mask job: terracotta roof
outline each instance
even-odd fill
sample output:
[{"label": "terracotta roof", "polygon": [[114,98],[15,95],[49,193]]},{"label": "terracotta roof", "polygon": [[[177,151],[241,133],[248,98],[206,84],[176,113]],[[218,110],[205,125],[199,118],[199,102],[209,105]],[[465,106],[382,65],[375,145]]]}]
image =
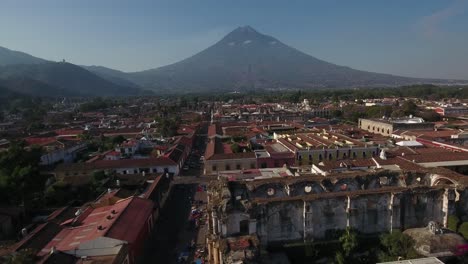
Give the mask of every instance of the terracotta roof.
[{"label": "terracotta roof", "polygon": [[132,159],[110,160],[99,160],[92,163],[97,168],[103,169],[122,168],[146,167],[151,166],[178,165],[173,161],[166,157],[157,157],[159,158],[136,159]]},{"label": "terracotta roof", "polygon": [[54,137],[45,137],[47,138],[39,137],[29,137],[24,139],[28,145],[37,145],[41,146],[51,144],[49,143],[53,143],[57,141]]},{"label": "terracotta roof", "polygon": [[81,134],[83,134],[84,130],[82,129],[61,129],[59,130],[55,130],[55,133],[60,136],[68,135],[72,135],[75,136]]},{"label": "terracotta roof", "polygon": [[55,223],[51,222],[46,223],[42,224],[37,227],[27,236],[19,242],[14,246],[13,250],[16,251],[23,249],[29,248],[37,250],[41,250],[50,241],[62,230],[61,226]]},{"label": "terracotta roof", "polygon": [[49,239],[47,244],[41,250],[38,255],[45,255],[49,253],[52,247],[62,251],[72,250],[80,245],[81,243],[105,236],[133,243],[136,241],[141,229],[145,226],[146,221],[152,213],[153,207],[153,202],[149,200],[137,197],[131,197],[117,201],[114,205],[104,206],[97,208],[88,207],[82,214],[74,220],[76,226],[63,229],[62,231]]},{"label": "terracotta roof", "polygon": [[153,202],[149,200],[137,197],[132,197],[129,202],[123,210],[124,210],[120,215],[114,224],[110,228],[106,235],[108,237],[109,237],[129,242],[130,243],[134,243],[137,241],[139,233],[137,231],[144,227],[147,219],[149,218],[153,211]]},{"label": "terracotta roof", "polygon": [[206,159],[211,160],[217,160],[236,159],[255,159],[256,157],[255,153],[253,152],[242,152],[240,153],[230,153],[216,154]]},{"label": "terracotta roof", "polygon": [[372,167],[376,165],[374,161],[371,159],[358,159],[350,160],[352,159],[347,159],[345,160],[338,160],[330,161],[326,160],[319,163],[317,166],[323,169],[328,170],[332,170],[342,168],[346,168],[350,165],[350,168],[363,167]]},{"label": "terracotta roof", "polygon": [[131,159],[109,160],[100,160],[84,163],[59,164],[56,169],[57,171],[94,170],[112,169],[121,168],[134,168],[139,167],[162,166],[170,166],[177,165],[176,163],[167,157],[163,157],[142,159]]},{"label": "terracotta roof", "polygon": [[215,137],[210,140],[206,147],[205,158],[208,159],[211,157],[215,154],[223,154],[224,152],[224,148],[221,139]]},{"label": "terracotta roof", "polygon": [[161,183],[159,182],[163,182],[165,178],[164,179],[162,175],[158,176],[157,176],[148,188],[144,193],[143,197],[141,198],[148,199],[153,195],[153,193],[156,189],[156,187]]}]

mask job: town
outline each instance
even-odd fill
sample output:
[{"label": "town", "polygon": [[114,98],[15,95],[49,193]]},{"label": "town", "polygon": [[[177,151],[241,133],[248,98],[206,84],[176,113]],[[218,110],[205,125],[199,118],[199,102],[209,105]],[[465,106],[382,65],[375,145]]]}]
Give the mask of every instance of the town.
[{"label": "town", "polygon": [[411,89],[403,88],[344,90],[317,92],[284,92],[281,96],[245,93],[179,96],[148,96],[121,98],[73,98],[53,99],[21,98],[3,105],[0,119],[0,259],[6,263],[197,263],[376,263],[416,258],[431,263],[459,263],[468,252],[468,111],[467,87],[414,86],[412,90],[431,90],[421,97],[400,94]]}]

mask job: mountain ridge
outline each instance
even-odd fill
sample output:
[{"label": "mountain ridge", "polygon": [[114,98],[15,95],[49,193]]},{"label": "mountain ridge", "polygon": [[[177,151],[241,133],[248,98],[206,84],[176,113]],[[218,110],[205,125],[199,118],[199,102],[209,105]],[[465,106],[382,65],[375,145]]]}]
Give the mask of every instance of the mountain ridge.
[{"label": "mountain ridge", "polygon": [[[28,64],[13,64],[0,67],[0,79],[3,79],[3,83],[10,84],[7,88],[28,93],[32,95],[36,95],[38,88],[33,86],[40,86],[45,87],[49,90],[55,92],[48,94],[40,94],[43,96],[116,96],[139,95],[145,93],[142,89],[122,86],[115,84],[96,75],[79,66],[73,64],[61,62],[44,62],[46,63]],[[23,82],[17,81],[22,79]],[[14,82],[11,80],[17,80]]]},{"label": "mountain ridge", "polygon": [[0,66],[3,66],[13,64],[35,64],[49,62],[46,60],[41,58],[35,57],[29,54],[19,51],[12,50],[7,48],[3,47],[0,46]]},{"label": "mountain ridge", "polygon": [[128,74],[129,79],[143,87],[158,89],[167,89],[183,91],[189,90],[220,91],[263,89],[308,89],[324,87],[379,86],[394,86],[436,81],[436,80],[406,77],[355,70],[349,67],[338,65],[321,60],[287,45],[272,36],[262,34],[249,26],[244,26],[235,29],[213,45],[192,56],[178,62],[158,68]]},{"label": "mountain ridge", "polygon": [[[122,95],[135,94],[117,87],[126,87],[131,91],[145,89],[165,93],[210,92],[245,91],[260,89],[267,90],[302,89],[353,87],[374,87],[397,86],[426,83],[437,84],[450,84],[458,80],[451,80],[405,77],[395,75],[363,71],[331,63],[317,58],[288,45],[273,37],[259,32],[250,26],[243,26],[235,29],[212,45],[197,53],[180,61],[164,66],[137,72],[125,72],[101,66],[81,66],[75,69],[77,75],[84,74],[80,69],[95,75],[84,79],[92,79],[104,90],[100,93],[94,85],[92,90],[81,91],[76,84],[79,80],[71,78],[69,82],[56,80],[52,82],[53,76],[41,79],[45,73],[37,73],[46,71],[52,62],[19,52],[0,47],[0,78],[12,78],[11,74],[5,74],[9,68],[15,68],[25,76],[12,75],[16,78],[21,77],[33,79],[62,89],[66,86],[71,86],[73,91],[80,94],[101,95],[120,93]],[[112,83],[116,87],[110,88],[109,84],[102,81]]]}]

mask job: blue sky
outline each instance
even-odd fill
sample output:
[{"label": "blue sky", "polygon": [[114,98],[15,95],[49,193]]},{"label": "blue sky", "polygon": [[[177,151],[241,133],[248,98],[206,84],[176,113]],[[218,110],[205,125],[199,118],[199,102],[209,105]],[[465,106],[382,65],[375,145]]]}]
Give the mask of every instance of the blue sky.
[{"label": "blue sky", "polygon": [[158,67],[186,58],[214,43],[238,26],[249,25],[262,33],[276,37],[283,42],[318,58],[334,63],[364,70],[418,77],[449,78],[468,79],[468,0],[430,0],[418,1],[398,0],[386,1],[370,0],[366,1],[308,0],[283,1],[269,0],[169,0],[165,1],[123,0],[0,0],[0,46],[29,53],[36,56],[53,60],[65,59],[71,63],[90,65],[101,65],[125,71],[135,71]]}]

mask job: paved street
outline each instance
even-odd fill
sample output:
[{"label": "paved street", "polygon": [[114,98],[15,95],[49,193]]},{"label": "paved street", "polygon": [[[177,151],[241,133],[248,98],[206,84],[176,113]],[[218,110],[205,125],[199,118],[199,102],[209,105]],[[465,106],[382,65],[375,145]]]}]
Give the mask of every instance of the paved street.
[{"label": "paved street", "polygon": [[151,238],[146,244],[143,256],[138,263],[144,264],[155,263],[168,263],[166,264],[176,263],[178,250],[182,244],[187,244],[191,241],[190,237],[185,234],[188,226],[188,219],[191,207],[191,200],[195,191],[195,185],[179,185],[173,187],[172,193],[168,199],[165,207],[163,210],[157,226]]},{"label": "paved street", "polygon": [[[172,186],[172,190],[164,207],[152,236],[146,243],[143,256],[139,259],[138,263],[142,264],[157,263],[162,263],[166,264],[177,263],[177,259],[180,253],[189,251],[188,248],[194,239],[196,246],[203,246],[204,236],[206,229],[204,225],[200,225],[200,229],[196,229],[189,223],[189,219],[192,207],[192,202],[196,199],[201,200],[204,195],[197,191],[198,183],[206,184],[209,179],[202,177],[202,163],[199,156],[203,155],[206,145],[206,135],[197,137],[194,147],[194,151],[187,160],[186,164],[189,168],[182,171],[182,175],[177,178],[178,183]],[[192,250],[188,260],[192,260],[194,255],[194,250]],[[206,125],[201,128],[206,133],[207,128]]]}]

